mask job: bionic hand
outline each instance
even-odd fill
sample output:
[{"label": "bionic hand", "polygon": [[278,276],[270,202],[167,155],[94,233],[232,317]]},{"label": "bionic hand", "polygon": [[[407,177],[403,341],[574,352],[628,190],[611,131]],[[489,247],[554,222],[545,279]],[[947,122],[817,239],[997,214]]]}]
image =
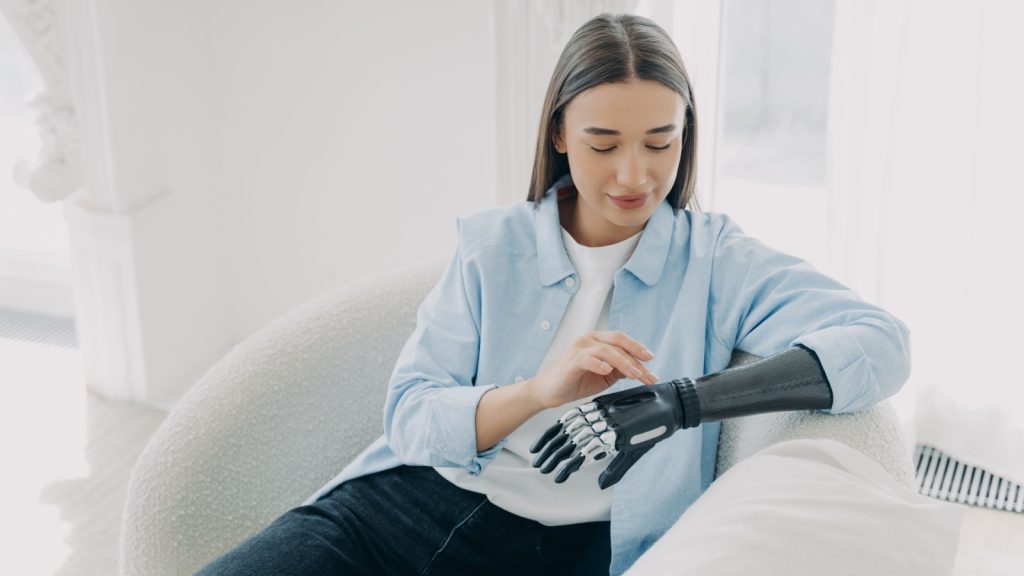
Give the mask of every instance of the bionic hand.
[{"label": "bionic hand", "polygon": [[546,475],[556,469],[555,482],[561,483],[586,463],[613,457],[598,480],[601,490],[615,484],[638,459],[655,445],[680,429],[697,427],[700,423],[759,413],[831,408],[833,400],[832,390],[814,351],[799,345],[783,352],[743,366],[704,376],[696,380],[684,378],[648,386],[641,386],[601,396],[566,413],[530,447],[531,454],[539,452],[532,465]]}]

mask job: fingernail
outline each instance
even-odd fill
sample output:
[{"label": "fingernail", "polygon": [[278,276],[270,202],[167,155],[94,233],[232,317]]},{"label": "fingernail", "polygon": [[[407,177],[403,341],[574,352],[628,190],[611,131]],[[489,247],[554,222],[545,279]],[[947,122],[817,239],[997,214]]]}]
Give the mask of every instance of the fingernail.
[{"label": "fingernail", "polygon": [[643,353],[652,358],[654,357],[654,355],[650,350],[645,348],[644,350],[643,348]]}]

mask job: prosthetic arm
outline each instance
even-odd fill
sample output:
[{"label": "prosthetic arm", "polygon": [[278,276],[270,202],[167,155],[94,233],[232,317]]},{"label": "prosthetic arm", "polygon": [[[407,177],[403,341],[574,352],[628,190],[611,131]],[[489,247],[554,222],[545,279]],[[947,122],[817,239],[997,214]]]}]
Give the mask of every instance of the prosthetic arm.
[{"label": "prosthetic arm", "polygon": [[833,400],[832,390],[814,351],[798,345],[785,351],[743,366],[704,376],[696,380],[684,378],[648,386],[640,386],[601,396],[566,413],[531,446],[530,452],[537,454],[532,465],[546,475],[557,468],[555,483],[563,482],[586,462],[601,460],[610,455],[612,459],[598,480],[601,490],[615,484],[635,462],[656,444],[681,429],[697,427],[701,423],[760,413],[831,408]]}]

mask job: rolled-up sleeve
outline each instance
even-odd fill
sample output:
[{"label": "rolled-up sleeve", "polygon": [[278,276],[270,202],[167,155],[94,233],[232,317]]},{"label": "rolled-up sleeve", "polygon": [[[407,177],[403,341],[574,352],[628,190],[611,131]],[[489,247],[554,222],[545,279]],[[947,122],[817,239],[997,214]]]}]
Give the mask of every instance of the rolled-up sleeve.
[{"label": "rolled-up sleeve", "polygon": [[474,386],[479,354],[479,307],[470,304],[479,301],[480,282],[469,272],[463,257],[461,233],[459,243],[441,278],[418,308],[415,329],[402,348],[390,380],[384,411],[384,429],[387,442],[403,463],[411,465],[461,467],[476,476],[494,459],[504,442],[478,454],[476,443],[476,409],[482,395],[496,385]]},{"label": "rolled-up sleeve", "polygon": [[864,410],[897,392],[908,379],[910,371],[910,334],[905,324],[884,310],[861,299],[854,291],[817,270],[805,261],[771,248],[744,234],[734,222],[727,218],[715,250],[711,287],[711,330],[723,345],[766,357],[799,344],[813,350],[819,358],[833,391],[833,406],[822,412],[843,413]]}]

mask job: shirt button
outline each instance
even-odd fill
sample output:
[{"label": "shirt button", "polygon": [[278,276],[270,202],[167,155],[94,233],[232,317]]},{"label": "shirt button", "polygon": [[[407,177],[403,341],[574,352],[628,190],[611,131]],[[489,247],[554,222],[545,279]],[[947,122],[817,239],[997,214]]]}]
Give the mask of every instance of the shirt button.
[{"label": "shirt button", "polygon": [[540,323],[540,327],[545,331],[549,330],[550,326],[550,322],[546,320],[545,320]]},{"label": "shirt button", "polygon": [[570,287],[574,286],[576,281],[573,277],[568,277],[565,281],[566,286]]},{"label": "shirt button", "polygon": [[522,381],[525,379],[521,376],[516,376],[514,380],[517,383]]}]

